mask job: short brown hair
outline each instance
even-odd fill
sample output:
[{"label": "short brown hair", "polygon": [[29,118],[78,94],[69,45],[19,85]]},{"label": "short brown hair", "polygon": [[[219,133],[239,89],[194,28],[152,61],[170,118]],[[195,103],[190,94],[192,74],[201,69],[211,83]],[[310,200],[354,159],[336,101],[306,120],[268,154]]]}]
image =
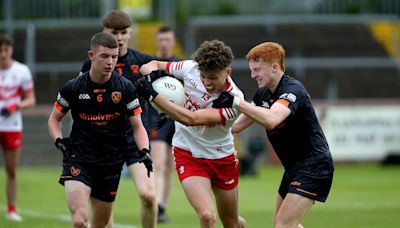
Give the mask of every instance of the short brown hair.
[{"label": "short brown hair", "polygon": [[99,46],[101,46],[109,48],[118,48],[118,44],[115,38],[111,35],[107,33],[103,32],[99,32],[94,35],[91,40],[91,49],[92,51],[96,51],[97,50]]},{"label": "short brown hair", "polygon": [[4,34],[0,34],[0,46],[4,45],[9,46],[13,46],[14,44],[13,38],[8,35]]},{"label": "short brown hair", "polygon": [[192,56],[193,60],[197,62],[200,71],[219,71],[224,69],[230,65],[234,57],[233,53],[230,47],[225,45],[224,42],[217,40],[213,40],[211,41],[204,41],[200,47],[196,50]]},{"label": "short brown hair", "polygon": [[128,28],[132,25],[132,21],[130,16],[121,10],[114,10],[110,12],[103,18],[103,27],[108,28],[119,30],[122,30]]},{"label": "short brown hair", "polygon": [[273,42],[264,42],[254,47],[250,50],[246,56],[247,60],[249,61],[253,60],[254,61],[264,61],[272,64],[272,63],[276,62],[279,64],[282,71],[285,71],[284,58],[285,60],[285,51],[281,45],[277,43]]},{"label": "short brown hair", "polygon": [[165,25],[164,26],[160,26],[157,30],[157,34],[162,33],[173,32],[174,34],[174,31],[172,27]]}]

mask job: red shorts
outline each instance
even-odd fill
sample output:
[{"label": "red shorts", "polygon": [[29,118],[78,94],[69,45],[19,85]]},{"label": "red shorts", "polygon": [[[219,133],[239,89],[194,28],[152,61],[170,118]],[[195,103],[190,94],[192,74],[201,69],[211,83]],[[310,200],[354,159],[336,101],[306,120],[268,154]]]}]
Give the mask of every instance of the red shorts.
[{"label": "red shorts", "polygon": [[174,155],[176,164],[176,168],[180,181],[183,181],[185,178],[193,176],[199,176],[209,178],[211,181],[212,185],[217,187],[221,189],[228,190],[234,189],[238,185],[239,169],[238,160],[234,153],[226,157],[218,159],[214,159],[196,158],[192,156],[191,152],[175,147],[174,150]]},{"label": "red shorts", "polygon": [[2,146],[4,150],[15,150],[21,147],[22,143],[22,132],[0,132],[0,143]]}]

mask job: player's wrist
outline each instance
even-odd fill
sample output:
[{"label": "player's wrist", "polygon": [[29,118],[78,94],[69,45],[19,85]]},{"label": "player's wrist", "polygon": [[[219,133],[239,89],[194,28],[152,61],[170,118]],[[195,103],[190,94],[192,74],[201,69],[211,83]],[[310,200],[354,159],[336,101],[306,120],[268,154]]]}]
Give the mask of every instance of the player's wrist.
[{"label": "player's wrist", "polygon": [[242,99],[238,97],[234,97],[232,105],[232,107],[237,109],[238,108],[239,108],[240,103]]}]

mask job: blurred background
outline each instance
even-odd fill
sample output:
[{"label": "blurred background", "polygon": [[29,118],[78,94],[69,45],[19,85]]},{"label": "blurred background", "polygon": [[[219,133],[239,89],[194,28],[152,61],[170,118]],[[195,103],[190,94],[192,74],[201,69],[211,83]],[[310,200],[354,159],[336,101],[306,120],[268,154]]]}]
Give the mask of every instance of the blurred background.
[{"label": "blurred background", "polygon": [[[47,119],[59,88],[79,73],[89,47],[91,35],[102,30],[101,19],[108,11],[119,8],[129,13],[135,22],[131,47],[151,55],[155,52],[155,32],[160,25],[170,25],[176,29],[178,43],[174,54],[189,59],[191,54],[204,40],[220,39],[232,48],[235,56],[232,78],[243,91],[247,100],[251,100],[256,90],[256,83],[251,79],[245,55],[253,46],[266,41],[279,42],[286,50],[286,73],[302,81],[310,93],[336,163],[365,164],[400,164],[400,1],[396,0],[201,0],[6,0],[0,0],[0,31],[11,35],[15,38],[14,58],[29,65],[34,77],[38,105],[24,113],[24,141],[21,166],[60,166],[61,156],[48,136]],[[241,158],[243,175],[256,175],[258,171],[267,165],[275,165],[279,163],[261,128],[254,126],[236,137],[236,145]],[[68,119],[64,125],[65,133],[69,132]]]}]

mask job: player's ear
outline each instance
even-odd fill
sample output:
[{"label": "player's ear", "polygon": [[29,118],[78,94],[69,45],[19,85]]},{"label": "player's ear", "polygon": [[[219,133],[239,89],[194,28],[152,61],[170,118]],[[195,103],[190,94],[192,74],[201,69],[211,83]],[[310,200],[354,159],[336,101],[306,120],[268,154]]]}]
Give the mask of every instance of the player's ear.
[{"label": "player's ear", "polygon": [[273,63],[272,67],[273,65],[273,73],[276,73],[279,67],[280,66],[276,63]]},{"label": "player's ear", "polygon": [[91,58],[91,61],[94,55],[94,52],[91,50],[90,49],[87,53],[87,54],[90,60]]},{"label": "player's ear", "polygon": [[232,69],[231,67],[227,67],[226,69],[226,73],[227,75],[231,75]]}]

